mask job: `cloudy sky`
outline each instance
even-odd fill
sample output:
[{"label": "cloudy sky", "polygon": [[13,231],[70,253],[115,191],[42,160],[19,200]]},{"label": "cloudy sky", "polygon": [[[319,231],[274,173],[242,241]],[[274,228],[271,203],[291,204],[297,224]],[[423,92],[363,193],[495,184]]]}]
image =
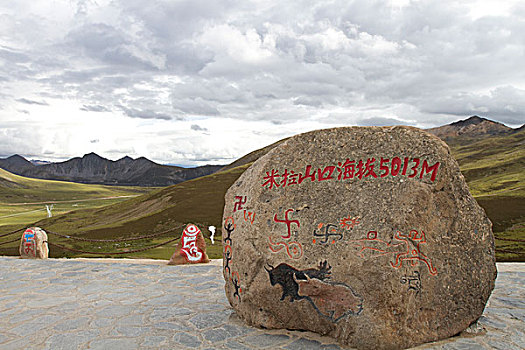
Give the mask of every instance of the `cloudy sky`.
[{"label": "cloudy sky", "polygon": [[249,152],[291,135],[315,129],[349,125],[386,125],[403,124],[426,128],[443,125],[475,114],[516,127],[525,123],[525,5],[524,1],[380,0],[283,1],[177,0],[0,0],[0,157],[18,153],[30,159],[63,160],[91,152],[115,160],[127,155],[134,157],[144,156],[159,163],[192,166],[207,164],[226,164]]}]

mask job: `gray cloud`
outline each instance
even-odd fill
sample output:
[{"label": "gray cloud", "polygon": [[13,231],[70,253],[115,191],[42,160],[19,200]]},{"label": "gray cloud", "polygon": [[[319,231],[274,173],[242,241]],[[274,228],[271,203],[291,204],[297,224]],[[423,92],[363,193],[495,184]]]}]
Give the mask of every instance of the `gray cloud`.
[{"label": "gray cloud", "polygon": [[194,125],[191,125],[191,130],[198,131],[208,131],[208,129],[206,128],[204,128],[196,124],[192,124]]},{"label": "gray cloud", "polygon": [[110,111],[109,109],[104,106],[98,105],[84,105],[80,108],[82,111],[93,112],[106,112]]},{"label": "gray cloud", "polygon": [[168,115],[163,113],[150,110],[144,110],[132,108],[130,108],[123,106],[119,106],[120,109],[128,116],[132,118],[151,119],[155,119],[168,120],[172,119],[172,117]]},{"label": "gray cloud", "polygon": [[15,100],[21,103],[31,105],[35,105],[48,106],[49,104],[45,101],[38,101],[24,98],[20,98],[20,99]]},{"label": "gray cloud", "polygon": [[392,118],[378,117],[370,117],[372,118],[367,118],[359,120],[356,125],[363,126],[384,126],[403,125],[407,125],[407,123],[403,121]]}]

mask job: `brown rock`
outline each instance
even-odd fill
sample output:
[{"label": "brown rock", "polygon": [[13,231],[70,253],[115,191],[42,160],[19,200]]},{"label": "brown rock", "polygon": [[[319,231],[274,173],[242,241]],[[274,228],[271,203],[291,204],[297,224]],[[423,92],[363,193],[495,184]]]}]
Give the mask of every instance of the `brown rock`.
[{"label": "brown rock", "polygon": [[223,241],[223,269],[228,299],[237,314],[249,324],[260,327],[308,330],[337,338],[342,343],[364,349],[409,347],[458,334],[479,318],[494,286],[496,272],[493,235],[490,221],[470,194],[464,179],[446,144],[429,133],[410,127],[350,127],[315,131],[295,136],[274,149],[254,163],[230,188],[225,197]]},{"label": "brown rock", "polygon": [[48,239],[47,235],[45,231],[38,227],[33,227],[26,229],[22,235],[19,250],[20,256],[21,258],[38,259],[47,259],[49,254],[48,243]]},{"label": "brown rock", "polygon": [[176,265],[185,264],[204,263],[209,262],[209,259],[206,253],[206,244],[202,233],[196,225],[192,224],[188,224],[184,230],[174,253],[167,265]]}]

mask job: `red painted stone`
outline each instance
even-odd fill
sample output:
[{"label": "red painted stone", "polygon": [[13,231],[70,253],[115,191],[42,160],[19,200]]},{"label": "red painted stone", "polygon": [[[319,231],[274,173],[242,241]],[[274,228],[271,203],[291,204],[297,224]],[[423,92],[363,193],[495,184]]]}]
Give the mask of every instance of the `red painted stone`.
[{"label": "red painted stone", "polygon": [[181,239],[178,244],[175,251],[167,265],[176,265],[185,264],[204,263],[209,262],[209,259],[206,253],[206,244],[201,230],[195,224],[188,224],[184,230]]}]

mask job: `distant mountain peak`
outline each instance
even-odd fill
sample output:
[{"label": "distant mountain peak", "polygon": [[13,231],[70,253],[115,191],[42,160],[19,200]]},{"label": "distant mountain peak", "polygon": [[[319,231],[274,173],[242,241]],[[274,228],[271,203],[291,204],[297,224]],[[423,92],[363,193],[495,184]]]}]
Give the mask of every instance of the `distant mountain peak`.
[{"label": "distant mountain peak", "polygon": [[476,125],[482,123],[483,121],[487,121],[492,122],[491,120],[474,115],[466,119],[454,122],[449,124],[450,125],[455,126],[459,126]]},{"label": "distant mountain peak", "polygon": [[35,166],[32,163],[23,157],[17,154],[16,154],[4,159],[0,159],[0,167],[8,171],[18,175],[21,175],[23,171],[24,171]]},{"label": "distant mountain peak", "polygon": [[133,161],[133,158],[132,158],[128,156],[124,156],[124,157],[116,161],[119,162],[126,162]]},{"label": "distant mountain peak", "polygon": [[460,136],[473,137],[478,137],[490,135],[504,134],[513,131],[513,129],[504,125],[504,124],[474,115],[466,119],[455,122],[439,127],[428,129],[429,132],[443,139],[455,138]]},{"label": "distant mountain peak", "polygon": [[93,152],[89,152],[91,153],[86,154],[82,157],[83,159],[88,158],[93,158],[104,159],[106,159]]},{"label": "distant mountain peak", "polygon": [[23,157],[17,154],[15,154],[11,156],[6,159],[13,160],[22,160],[26,161],[28,160]]}]

